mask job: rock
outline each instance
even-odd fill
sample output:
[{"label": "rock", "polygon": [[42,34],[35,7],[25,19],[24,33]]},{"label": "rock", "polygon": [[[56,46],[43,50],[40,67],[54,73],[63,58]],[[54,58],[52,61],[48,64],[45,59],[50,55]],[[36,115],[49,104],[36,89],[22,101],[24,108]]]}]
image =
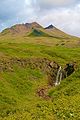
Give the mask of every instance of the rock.
[{"label": "rock", "polygon": [[56,78],[57,70],[59,66],[57,63],[46,58],[30,58],[32,59],[28,58],[25,59],[21,58],[12,58],[7,61],[0,61],[0,71],[7,71],[12,72],[16,70],[13,69],[13,65],[17,65],[18,66],[26,69],[29,68],[34,69],[38,69],[42,71],[42,72],[48,76],[48,84],[50,85],[54,85]]},{"label": "rock", "polygon": [[56,63],[52,61],[53,62],[49,62],[51,63],[49,64],[51,68],[58,68],[59,67],[57,63],[56,65]]},{"label": "rock", "polygon": [[71,75],[75,70],[75,66],[74,63],[70,63],[66,64],[66,66],[64,70],[66,74],[66,77]]}]

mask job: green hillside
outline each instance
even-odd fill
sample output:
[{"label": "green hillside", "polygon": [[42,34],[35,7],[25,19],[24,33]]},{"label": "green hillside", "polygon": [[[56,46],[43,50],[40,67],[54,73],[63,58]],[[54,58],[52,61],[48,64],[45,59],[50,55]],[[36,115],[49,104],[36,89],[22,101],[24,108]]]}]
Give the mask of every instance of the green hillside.
[{"label": "green hillside", "polygon": [[[80,39],[76,37],[70,36],[69,38],[65,37],[63,39],[55,37],[49,37],[46,31],[44,33],[41,27],[39,31],[34,30],[29,32],[29,36],[25,35],[19,36],[20,35],[12,36],[8,34],[4,35],[4,34],[0,36],[0,120],[80,120]],[[75,71],[69,76],[68,76],[61,81],[60,85],[56,86],[55,85],[56,76],[58,71],[59,66],[61,66],[63,70],[66,68],[66,64],[73,64],[76,66],[74,67]]]},{"label": "green hillside", "polygon": [[31,37],[29,36],[34,37],[52,37],[50,35],[42,31],[37,29],[33,29],[32,32],[27,36]]}]

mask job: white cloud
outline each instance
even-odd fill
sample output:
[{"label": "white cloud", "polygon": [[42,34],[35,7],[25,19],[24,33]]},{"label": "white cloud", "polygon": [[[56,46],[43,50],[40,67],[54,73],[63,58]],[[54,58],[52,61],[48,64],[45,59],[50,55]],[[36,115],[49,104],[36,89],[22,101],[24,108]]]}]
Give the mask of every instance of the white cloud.
[{"label": "white cloud", "polygon": [[71,34],[80,36],[80,7],[79,0],[3,0],[1,1],[0,2],[0,30],[4,29],[2,28],[8,27],[14,24],[19,23],[28,22],[37,21],[42,24],[48,26],[46,25],[51,24],[55,25],[66,32],[70,33]]},{"label": "white cloud", "polygon": [[47,11],[43,16],[42,18],[41,16],[39,22],[41,22],[41,24],[48,25],[46,24],[51,24],[51,23],[57,27],[70,34],[71,34],[75,35],[80,36],[80,5],[77,5],[73,8],[69,8],[65,9],[67,8],[61,8],[57,9],[53,10],[55,9]]},{"label": "white cloud", "polygon": [[52,9],[54,7],[61,7],[72,6],[77,2],[79,1],[77,0],[37,0],[39,1],[36,0],[36,2],[42,10],[42,8],[45,9],[49,9],[47,8]]}]

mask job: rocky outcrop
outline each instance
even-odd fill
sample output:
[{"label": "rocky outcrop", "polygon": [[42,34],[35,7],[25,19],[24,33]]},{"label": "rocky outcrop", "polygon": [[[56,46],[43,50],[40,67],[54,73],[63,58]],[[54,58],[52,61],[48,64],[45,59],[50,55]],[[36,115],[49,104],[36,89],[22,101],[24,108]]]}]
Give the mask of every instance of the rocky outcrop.
[{"label": "rocky outcrop", "polygon": [[47,27],[44,29],[56,29],[56,26],[55,28],[52,24]]},{"label": "rocky outcrop", "polygon": [[14,58],[7,61],[2,60],[4,61],[0,61],[0,72],[5,71],[13,72],[14,70],[14,65],[19,65],[17,66],[23,67],[27,69],[27,68],[36,69],[36,68],[42,70],[42,73],[43,71],[46,75],[47,74],[50,86],[51,84],[52,86],[55,82],[56,76],[59,66],[56,62],[50,60],[45,58],[32,58],[22,59]]},{"label": "rocky outcrop", "polygon": [[70,63],[66,64],[66,65],[64,69],[66,77],[70,76],[75,70],[75,63]]},{"label": "rocky outcrop", "polygon": [[55,85],[59,85],[61,81],[62,80],[72,74],[75,70],[74,64],[66,64],[66,66],[63,70],[62,67],[57,64],[57,63],[46,58],[30,58],[22,59],[14,58],[12,59],[11,59],[7,61],[3,60],[4,61],[0,61],[0,72],[5,72],[3,71],[9,72],[7,71],[11,72],[15,72],[14,69],[14,65],[18,65],[19,66],[28,69],[26,68],[37,69],[35,68],[42,70],[40,71],[44,72],[44,74],[47,74],[48,78],[48,84],[51,86]]},{"label": "rocky outcrop", "polygon": [[31,32],[33,28],[37,29],[36,28],[38,29],[41,28],[39,29],[44,28],[36,22],[32,22],[32,23],[18,24],[15,25],[10,28],[8,28],[2,31],[1,34],[2,35],[8,35],[6,34],[11,35],[20,35],[18,36],[22,35],[26,35],[26,34]]}]

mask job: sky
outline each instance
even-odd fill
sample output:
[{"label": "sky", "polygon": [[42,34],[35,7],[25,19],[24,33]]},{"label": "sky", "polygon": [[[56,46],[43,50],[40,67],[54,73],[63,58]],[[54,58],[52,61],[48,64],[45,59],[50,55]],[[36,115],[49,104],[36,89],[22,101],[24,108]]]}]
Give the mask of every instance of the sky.
[{"label": "sky", "polygon": [[0,0],[0,31],[15,24],[23,23],[32,22],[36,21],[37,22],[44,26],[44,27],[50,25],[48,24],[53,24],[53,25],[67,33],[72,34],[70,35],[79,36],[80,38],[80,0]]}]

